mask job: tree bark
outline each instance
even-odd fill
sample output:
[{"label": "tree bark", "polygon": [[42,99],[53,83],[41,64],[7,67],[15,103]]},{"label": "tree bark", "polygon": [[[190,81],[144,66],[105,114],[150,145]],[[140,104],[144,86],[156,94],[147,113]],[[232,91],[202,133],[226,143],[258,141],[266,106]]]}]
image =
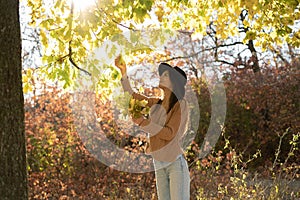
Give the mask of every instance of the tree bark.
[{"label": "tree bark", "polygon": [[21,53],[21,40],[19,14],[19,0],[0,0],[0,72],[0,138],[0,200],[19,200],[28,199],[27,173],[26,158],[25,132],[24,123],[24,100],[22,88],[22,76]]}]

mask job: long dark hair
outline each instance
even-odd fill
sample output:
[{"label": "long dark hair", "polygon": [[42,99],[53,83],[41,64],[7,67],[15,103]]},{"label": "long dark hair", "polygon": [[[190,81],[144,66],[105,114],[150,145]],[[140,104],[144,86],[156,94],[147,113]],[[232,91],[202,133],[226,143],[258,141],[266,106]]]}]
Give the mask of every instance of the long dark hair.
[{"label": "long dark hair", "polygon": [[[170,103],[167,112],[168,113],[178,101],[184,98],[185,94],[185,86],[187,79],[185,72],[176,66],[174,68],[170,65],[166,63],[161,63],[159,66],[159,72],[160,76],[165,70],[168,70],[169,72],[169,77],[172,84],[172,92],[170,98]],[[159,101],[160,104],[163,101]]]},{"label": "long dark hair", "polygon": [[[174,93],[172,92],[170,96],[170,102],[168,106],[167,112],[168,114],[173,107],[178,101],[178,99]],[[162,104],[162,100],[160,99],[157,104],[161,104],[160,105]]]},{"label": "long dark hair", "polygon": [[[184,86],[183,86],[179,84],[177,84],[178,82],[173,80],[171,80],[175,78],[171,78],[173,76],[170,76],[171,81],[173,87],[173,91],[171,91],[171,93],[169,101],[170,102],[168,107],[167,112],[168,113],[179,100],[183,99],[185,94],[185,90]],[[161,104],[162,102],[162,100],[159,100],[158,104]]]},{"label": "long dark hair", "polygon": [[170,98],[170,104],[168,109],[167,112],[168,113],[178,101],[178,99],[176,95],[172,92]]},{"label": "long dark hair", "polygon": [[185,83],[181,82],[183,81],[181,76],[177,71],[169,70],[171,71],[170,76],[170,82],[171,80],[173,90],[170,97],[170,104],[167,112],[169,112],[172,108],[178,101],[183,99],[185,95]]}]

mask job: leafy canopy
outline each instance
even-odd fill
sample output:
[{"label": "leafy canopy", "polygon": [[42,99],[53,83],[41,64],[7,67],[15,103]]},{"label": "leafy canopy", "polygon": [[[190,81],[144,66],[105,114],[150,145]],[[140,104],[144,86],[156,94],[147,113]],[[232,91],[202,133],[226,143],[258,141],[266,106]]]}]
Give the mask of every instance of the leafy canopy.
[{"label": "leafy canopy", "polygon": [[[114,75],[101,78],[102,87],[108,87],[107,79],[117,79],[116,70],[108,62],[100,62],[95,59],[86,64],[87,58],[96,48],[102,47],[106,41],[114,41],[104,48],[110,60],[121,51],[126,54],[148,52],[154,49],[149,46],[143,45],[139,40],[142,34],[142,30],[158,29],[191,31],[195,39],[205,35],[209,24],[213,24],[216,28],[216,37],[223,39],[233,36],[242,37],[239,33],[240,27],[246,28],[247,30],[242,41],[255,40],[258,47],[269,48],[273,44],[281,45],[284,41],[298,48],[300,44],[300,31],[296,24],[300,20],[299,4],[298,0],[276,0],[272,1],[266,0],[214,0],[208,1],[200,0],[161,0],[157,1],[147,0],[95,0],[95,4],[85,8],[80,8],[70,0],[59,0],[52,2],[37,0],[26,0],[31,10],[32,25],[40,27],[40,37],[43,47],[43,59],[45,66],[41,68],[41,72],[45,74],[51,79],[63,81],[65,87],[72,85],[79,72],[76,68],[80,69],[98,80],[104,69],[108,69]],[[165,34],[153,34],[149,40],[149,44],[156,45],[157,40],[165,42]],[[125,31],[130,31],[130,38],[121,34]],[[126,48],[131,50],[125,52]]]}]

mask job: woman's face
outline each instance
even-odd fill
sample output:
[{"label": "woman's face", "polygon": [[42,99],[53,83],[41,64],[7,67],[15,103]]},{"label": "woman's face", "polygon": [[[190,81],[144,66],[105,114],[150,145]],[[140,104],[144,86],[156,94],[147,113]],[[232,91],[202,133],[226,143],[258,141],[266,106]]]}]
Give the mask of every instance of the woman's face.
[{"label": "woman's face", "polygon": [[172,84],[170,79],[170,75],[168,70],[167,70],[163,72],[160,77],[159,86],[161,88],[167,88],[172,91]]}]

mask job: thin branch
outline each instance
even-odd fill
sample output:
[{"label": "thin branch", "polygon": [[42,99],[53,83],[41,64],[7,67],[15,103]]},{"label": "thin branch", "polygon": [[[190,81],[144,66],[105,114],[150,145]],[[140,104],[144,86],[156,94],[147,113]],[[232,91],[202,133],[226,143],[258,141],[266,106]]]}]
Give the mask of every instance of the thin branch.
[{"label": "thin branch", "polygon": [[197,69],[193,64],[191,61],[190,66],[191,64],[191,69],[194,73],[197,79],[199,78]]},{"label": "thin branch", "polygon": [[184,34],[189,35],[189,36],[193,34],[193,31],[177,30],[179,31],[177,32]]},{"label": "thin branch", "polygon": [[73,66],[79,70],[84,72],[88,75],[91,76],[91,73],[87,71],[86,70],[79,67],[73,60],[70,54],[69,59],[69,60]]},{"label": "thin branch", "polygon": [[86,70],[79,67],[75,62],[72,57],[72,52],[73,54],[71,44],[72,39],[69,43],[69,54],[67,55],[69,58],[69,60],[73,66],[79,70],[84,72],[88,75],[91,76],[91,73]]},{"label": "thin branch", "polygon": [[245,44],[241,42],[233,42],[235,43],[227,44],[219,45],[217,46],[205,49],[203,49],[192,54],[186,56],[182,56],[172,57],[168,59],[161,61],[162,62],[167,62],[178,59],[188,59],[196,56],[201,53],[208,51],[215,50],[215,49],[224,47],[233,46],[239,44]]},{"label": "thin branch", "polygon": [[121,26],[130,30],[134,31],[138,31],[138,30],[124,25],[118,22],[112,18],[111,19],[112,21],[120,26]]},{"label": "thin branch", "polygon": [[188,59],[197,55],[197,53],[194,54],[186,56],[180,56],[172,57],[168,59],[164,60],[159,61],[161,62],[168,62],[173,60],[182,59]]},{"label": "thin branch", "polygon": [[220,62],[228,65],[234,66],[234,63],[231,63],[224,60],[218,60],[220,59],[216,60],[216,62]]},{"label": "thin branch", "polygon": [[245,27],[244,25],[244,21],[248,15],[248,11],[245,9],[244,8],[241,12],[240,17],[240,19],[243,25],[242,27],[238,27],[238,29],[242,30],[239,32],[244,32],[245,33],[249,31],[249,27]]},{"label": "thin branch", "polygon": [[279,51],[280,50],[276,50],[274,47],[272,50],[287,66],[291,67],[290,63],[287,61]]},{"label": "thin branch", "polygon": [[[68,44],[69,44],[69,46],[68,51],[69,49],[69,54],[67,55],[69,58],[70,63],[76,68],[81,71],[85,72],[87,75],[91,76],[91,73],[87,71],[86,70],[79,67],[73,59],[72,57],[73,51],[72,53],[72,48],[71,44],[72,42],[72,38],[71,38]],[[74,3],[74,1],[72,0],[71,5],[70,16],[72,19],[72,21],[70,25],[70,29],[72,32],[73,19]]]},{"label": "thin branch", "polygon": [[216,47],[222,47],[220,48],[225,47],[234,46],[238,44],[246,45],[242,42],[233,42],[235,43],[225,44],[219,45]]},{"label": "thin branch", "polygon": [[86,70],[79,67],[75,62],[71,56],[70,53],[68,54],[63,56],[52,62],[50,62],[45,65],[44,66],[59,62],[63,61],[64,59],[69,58],[68,60],[70,61],[73,66],[79,70],[84,72],[88,75],[91,76],[91,73],[87,71]]}]

